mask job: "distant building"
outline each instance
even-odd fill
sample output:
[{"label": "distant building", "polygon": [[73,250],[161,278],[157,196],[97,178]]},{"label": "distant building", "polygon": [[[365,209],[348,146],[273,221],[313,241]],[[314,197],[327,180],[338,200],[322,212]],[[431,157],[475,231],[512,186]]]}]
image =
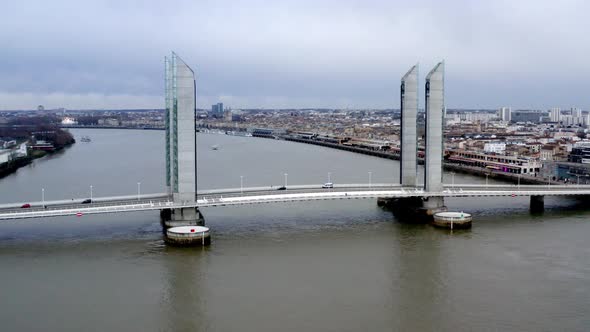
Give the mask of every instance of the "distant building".
[{"label": "distant building", "polygon": [[560,122],[561,120],[561,112],[560,108],[556,107],[555,107],[550,110],[550,116],[551,122]]},{"label": "distant building", "polygon": [[223,115],[224,121],[231,122],[232,120],[232,112],[231,110],[228,110],[224,111]]},{"label": "distant building", "polygon": [[562,125],[567,126],[581,125],[584,124],[584,118],[580,116],[581,117],[575,117],[571,115],[562,115],[560,119],[562,124]]},{"label": "distant building", "polygon": [[64,117],[61,122],[62,125],[72,125],[77,124],[77,122],[74,118],[68,117]]},{"label": "distant building", "polygon": [[489,143],[485,143],[484,146],[484,152],[489,153],[503,154],[504,153],[506,149],[506,145],[505,143],[491,142]]},{"label": "distant building", "polygon": [[39,112],[43,112],[45,110],[43,105],[39,105],[38,104],[37,109]]},{"label": "distant building", "polygon": [[501,107],[499,110],[501,120],[506,122],[510,122],[511,120],[511,107]]},{"label": "distant building", "polygon": [[120,124],[120,123],[119,119],[113,118],[107,118],[103,119],[99,119],[98,121],[98,125],[111,126],[119,126]]},{"label": "distant building", "polygon": [[590,164],[590,141],[585,141],[581,142],[577,142],[573,147],[568,157],[568,162],[579,163]]},{"label": "distant building", "polygon": [[243,119],[242,114],[243,114],[241,110],[234,110],[233,112],[232,110],[231,121],[234,122],[239,122],[243,121]]},{"label": "distant building", "polygon": [[521,157],[500,155],[496,156],[473,151],[457,150],[451,150],[448,160],[451,162],[501,171],[506,173],[534,175],[540,171],[541,163],[534,159]]},{"label": "distant building", "polygon": [[212,116],[218,118],[222,118],[224,114],[224,112],[223,103],[218,103],[211,106],[211,110]]},{"label": "distant building", "polygon": [[273,129],[261,128],[254,128],[252,132],[252,136],[255,137],[274,138],[274,136],[275,134]]},{"label": "distant building", "polygon": [[559,150],[557,145],[549,144],[542,147],[540,153],[540,157],[542,161],[554,161],[556,152]]},{"label": "distant building", "polygon": [[540,123],[541,121],[541,117],[545,115],[546,113],[541,112],[537,111],[521,110],[517,110],[515,111],[511,111],[511,122],[523,122]]},{"label": "distant building", "polygon": [[581,118],[582,116],[582,110],[578,108],[571,108],[571,113],[572,117],[577,118]]},{"label": "distant building", "polygon": [[549,178],[553,180],[560,180],[574,183],[586,184],[590,183],[590,164],[576,163],[560,161],[543,161],[543,167],[540,175],[544,178]]}]

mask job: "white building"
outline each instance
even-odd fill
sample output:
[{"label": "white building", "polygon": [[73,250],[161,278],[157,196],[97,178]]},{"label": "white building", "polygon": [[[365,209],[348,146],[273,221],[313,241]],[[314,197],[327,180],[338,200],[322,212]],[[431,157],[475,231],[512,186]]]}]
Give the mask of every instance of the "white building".
[{"label": "white building", "polygon": [[62,125],[72,125],[77,124],[77,120],[76,122],[75,119],[71,117],[64,117],[61,122]]},{"label": "white building", "polygon": [[499,117],[500,117],[502,121],[509,122],[511,121],[511,107],[501,107],[499,110]]},{"label": "white building", "polygon": [[545,147],[541,148],[540,155],[541,160],[544,161],[554,161],[555,149],[553,146],[543,146]]},{"label": "white building", "polygon": [[578,118],[582,117],[582,110],[578,108],[571,108],[571,113],[572,117]]},{"label": "white building", "polygon": [[506,149],[506,145],[505,143],[491,142],[489,143],[485,143],[484,146],[484,152],[489,153],[503,154],[504,153]]},{"label": "white building", "polygon": [[459,114],[459,119],[463,122],[469,122],[474,123],[480,121],[478,122],[486,123],[496,118],[498,116],[495,114],[490,113],[486,113],[468,112],[470,113],[465,113]]},{"label": "white building", "polygon": [[550,110],[550,116],[551,122],[559,122],[560,120],[561,111],[560,108],[556,107]]}]

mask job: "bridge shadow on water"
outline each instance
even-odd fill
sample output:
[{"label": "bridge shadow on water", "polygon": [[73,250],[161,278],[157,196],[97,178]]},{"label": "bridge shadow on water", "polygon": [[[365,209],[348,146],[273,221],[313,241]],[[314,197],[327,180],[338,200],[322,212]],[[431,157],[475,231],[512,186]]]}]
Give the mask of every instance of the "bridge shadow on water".
[{"label": "bridge shadow on water", "polygon": [[577,219],[586,218],[590,215],[590,198],[579,196],[560,197],[556,196],[547,196],[545,199],[545,206],[543,212],[532,212],[530,209],[530,197],[504,197],[485,199],[472,198],[450,199],[445,200],[450,211],[464,211],[473,215],[473,227],[477,227],[478,224],[484,223],[505,224],[552,221],[558,221],[564,219],[570,219],[573,217]]},{"label": "bridge shadow on water", "polygon": [[[568,219],[580,220],[590,217],[590,198],[582,196],[571,196],[567,197],[553,196],[545,197],[545,208],[541,211],[532,211],[530,208],[530,197],[498,197],[486,199],[482,198],[467,197],[463,198],[446,198],[445,203],[449,211],[464,212],[472,214],[473,218],[473,227],[483,224],[511,224],[552,221],[557,221]],[[406,207],[401,208],[384,207],[384,211],[389,211],[393,214],[393,218],[396,222],[409,227],[413,227],[426,222],[418,217],[414,213],[405,210]]]}]

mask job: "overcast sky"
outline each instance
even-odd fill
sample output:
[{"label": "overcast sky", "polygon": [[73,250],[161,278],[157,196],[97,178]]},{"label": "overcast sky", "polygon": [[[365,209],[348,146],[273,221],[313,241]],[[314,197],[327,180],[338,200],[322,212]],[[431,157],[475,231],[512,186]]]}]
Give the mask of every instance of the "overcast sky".
[{"label": "overcast sky", "polygon": [[436,62],[444,59],[446,68],[446,105],[450,108],[494,108],[505,106],[546,109],[554,106],[590,108],[590,1],[497,0],[491,1],[428,0],[420,1],[277,0],[246,1],[204,0],[172,1],[19,0],[2,2],[0,16],[0,109],[31,109],[42,103],[47,108],[163,108],[163,57],[173,49],[196,71],[199,109],[220,101],[234,108],[332,107],[337,108],[399,108],[399,80],[413,64],[419,63],[421,82]]}]

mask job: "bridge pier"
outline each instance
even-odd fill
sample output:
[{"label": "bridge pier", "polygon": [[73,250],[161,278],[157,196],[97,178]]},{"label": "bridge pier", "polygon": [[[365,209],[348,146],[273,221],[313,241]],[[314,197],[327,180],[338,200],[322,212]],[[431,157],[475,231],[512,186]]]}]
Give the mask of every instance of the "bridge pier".
[{"label": "bridge pier", "polygon": [[167,244],[175,246],[194,246],[209,245],[211,240],[208,228],[204,227],[205,223],[204,218],[197,207],[189,208],[165,209],[160,211],[161,225],[162,223],[164,240]]},{"label": "bridge pier", "polygon": [[441,212],[445,212],[448,210],[444,203],[444,197],[426,197],[422,199],[424,202],[422,207],[420,210],[421,217],[430,222],[433,221],[434,214]]},{"label": "bridge pier", "polygon": [[413,223],[428,223],[433,221],[433,217],[435,213],[447,211],[447,207],[444,204],[444,199],[441,197],[406,197],[402,198],[378,198],[378,205],[384,208],[391,210],[399,221]]},{"label": "bridge pier", "polygon": [[544,211],[544,196],[540,195],[534,195],[530,197],[530,211],[534,213],[540,213]]},{"label": "bridge pier", "polygon": [[203,216],[200,212],[198,208],[179,208],[177,209],[167,209],[161,210],[160,215],[162,226],[166,228],[184,226],[205,226],[205,221]]}]

